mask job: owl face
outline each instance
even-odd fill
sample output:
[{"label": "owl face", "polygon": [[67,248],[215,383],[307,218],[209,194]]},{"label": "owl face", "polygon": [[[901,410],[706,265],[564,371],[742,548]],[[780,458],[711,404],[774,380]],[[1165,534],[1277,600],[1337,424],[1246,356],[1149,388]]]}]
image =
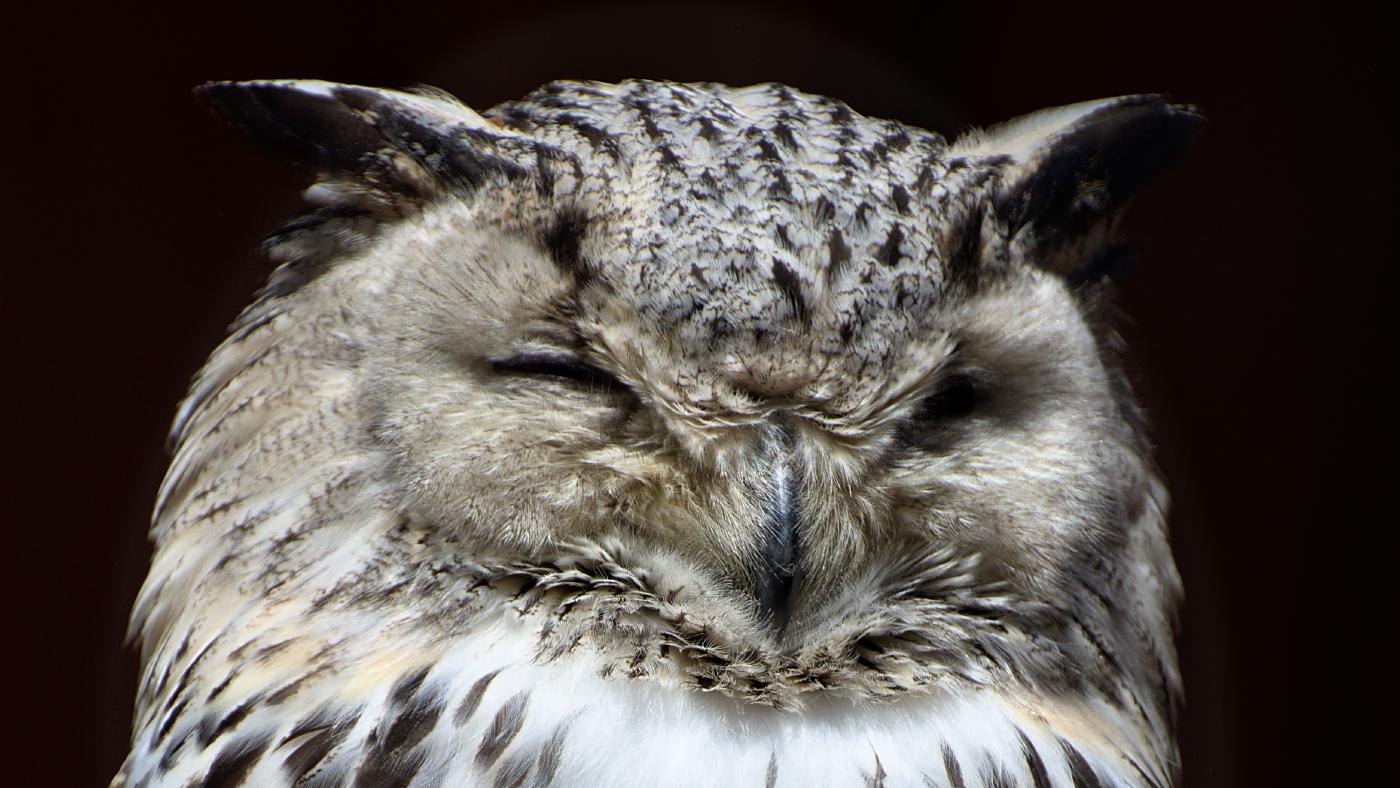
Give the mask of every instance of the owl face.
[{"label": "owl face", "polygon": [[[647,679],[670,692],[713,691],[741,705],[794,709],[839,695],[863,703],[944,696],[987,699],[1013,759],[1051,742],[1063,774],[1121,773],[1166,782],[1174,755],[1169,725],[1178,688],[1171,631],[1178,583],[1165,540],[1164,502],[1107,321],[1109,276],[1122,254],[1110,231],[1126,199],[1180,150],[1198,117],[1155,96],[1132,96],[1047,111],[955,142],[781,86],[557,83],[480,115],[444,96],[298,81],[208,85],[201,96],[230,121],[317,171],[308,197],[320,207],[268,241],[281,265],[196,381],[175,423],[176,455],[156,506],[154,567],[132,617],[146,664],[130,773],[199,776],[331,730],[333,743],[255,768],[343,776],[431,763],[458,782],[483,782],[496,766],[486,754],[525,706],[517,695],[500,708],[475,758],[454,756],[461,736],[433,728],[450,698],[464,726],[491,683]],[[897,727],[918,753],[941,752],[947,783],[959,783],[958,752],[943,716],[900,708],[927,729]],[[552,742],[583,712],[559,701],[538,730]],[[181,747],[227,728],[247,735],[197,758]],[[738,707],[707,706],[718,731],[742,727]],[[1047,761],[1026,754],[1017,767],[1039,783]],[[288,703],[303,703],[301,723],[279,716]],[[1034,737],[1008,719],[1029,713]]]},{"label": "owl face", "polygon": [[[508,553],[539,554],[576,541],[618,536],[693,568],[731,601],[730,616],[753,624],[754,637],[795,648],[866,594],[894,593],[901,557],[948,550],[977,560],[966,582],[1041,595],[1074,593],[1067,571],[1121,538],[1148,476],[1129,402],[1120,401],[1095,322],[1097,282],[1078,287],[1050,264],[1084,270],[1103,245],[1036,236],[1035,217],[1019,216],[1039,185],[1027,152],[974,140],[961,147],[899,124],[858,118],[842,105],[772,85],[742,90],[633,83],[619,88],[559,85],[479,119],[440,101],[329,89],[343,107],[360,103],[363,118],[443,115],[433,133],[473,150],[473,161],[432,165],[449,172],[416,176],[450,183],[413,208],[415,220],[385,228],[373,254],[391,264],[353,304],[369,338],[358,381],[374,440],[388,450],[388,472],[405,493],[405,513]],[[1098,206],[1054,206],[1097,233],[1115,194]],[[1167,113],[1160,103],[1127,101],[1116,113]]]}]

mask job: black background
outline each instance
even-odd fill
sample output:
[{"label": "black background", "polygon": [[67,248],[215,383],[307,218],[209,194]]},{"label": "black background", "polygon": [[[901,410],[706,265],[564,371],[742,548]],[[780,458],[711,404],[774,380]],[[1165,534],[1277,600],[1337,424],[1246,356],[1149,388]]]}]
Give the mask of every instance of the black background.
[{"label": "black background", "polygon": [[1380,506],[1393,460],[1383,449],[1395,396],[1383,381],[1396,356],[1381,330],[1394,230],[1393,56],[1385,26],[1340,4],[1312,12],[1271,5],[1017,2],[899,7],[857,2],[663,6],[534,2],[480,6],[464,0],[397,5],[170,5],[99,10],[50,3],[6,22],[4,190],[7,254],[3,262],[4,532],[8,613],[2,650],[11,667],[4,771],[11,785],[104,785],[124,755],[137,662],[122,646],[126,613],[146,569],[145,521],[165,463],[164,432],[187,382],[270,267],[253,251],[261,237],[297,212],[304,179],[215,122],[189,96],[202,80],[298,76],[388,86],[436,83],[481,109],[553,79],[646,77],[739,84],[773,80],[844,99],[858,111],[953,133],[1049,105],[1132,92],[1166,92],[1200,106],[1211,122],[1181,165],[1135,201],[1127,228],[1141,242],[1136,275],[1123,288],[1135,380],[1149,410],[1174,496],[1173,543],[1188,592],[1180,647],[1188,694],[1180,731],[1186,786],[1336,784],[1365,773],[1396,728],[1354,723],[1398,699],[1377,634],[1395,626],[1387,539],[1395,518]]}]

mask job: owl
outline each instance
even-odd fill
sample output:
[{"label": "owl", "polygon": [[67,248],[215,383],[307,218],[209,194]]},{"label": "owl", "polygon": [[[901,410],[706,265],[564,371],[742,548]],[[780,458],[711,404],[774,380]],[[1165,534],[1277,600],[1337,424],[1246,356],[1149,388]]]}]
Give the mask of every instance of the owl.
[{"label": "owl", "polygon": [[858,114],[843,103],[774,84],[745,87],[640,81],[558,82],[479,114],[439,91],[403,92],[314,81],[211,83],[198,93],[217,114],[311,170],[310,211],[268,239],[276,270],[193,382],[173,424],[174,455],[153,512],[154,559],[131,618],[142,661],[131,751],[114,786],[417,786],[1168,786],[1178,771],[1172,725],[1182,688],[1172,639],[1180,587],[1166,538],[1167,497],[1119,358],[1111,294],[1125,252],[1113,229],[1128,197],[1175,159],[1200,121],[1195,110],[1146,94],[1051,109],[955,139]]}]

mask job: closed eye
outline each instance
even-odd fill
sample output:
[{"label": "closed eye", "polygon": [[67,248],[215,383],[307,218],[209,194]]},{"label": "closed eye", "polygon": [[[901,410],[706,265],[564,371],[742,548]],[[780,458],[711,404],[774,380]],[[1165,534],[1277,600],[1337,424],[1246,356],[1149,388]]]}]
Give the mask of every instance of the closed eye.
[{"label": "closed eye", "polygon": [[924,399],[915,415],[915,419],[922,422],[939,422],[944,423],[968,417],[977,409],[980,391],[977,383],[970,374],[953,374],[943,381],[938,390]]},{"label": "closed eye", "polygon": [[525,354],[490,361],[492,368],[499,373],[529,376],[541,376],[561,379],[584,385],[621,392],[629,391],[628,387],[614,376],[575,357],[546,354]]}]

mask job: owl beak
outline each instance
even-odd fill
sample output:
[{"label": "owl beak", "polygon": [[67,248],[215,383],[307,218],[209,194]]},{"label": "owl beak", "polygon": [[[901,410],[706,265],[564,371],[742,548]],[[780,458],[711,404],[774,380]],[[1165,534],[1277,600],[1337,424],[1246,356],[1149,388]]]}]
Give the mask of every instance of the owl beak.
[{"label": "owl beak", "polygon": [[776,632],[781,633],[786,626],[793,608],[797,583],[799,514],[796,491],[797,474],[791,464],[790,436],[786,430],[775,430],[779,437],[769,445],[777,444],[765,498],[765,509],[758,575],[755,582],[755,595],[761,616],[767,619]]}]

